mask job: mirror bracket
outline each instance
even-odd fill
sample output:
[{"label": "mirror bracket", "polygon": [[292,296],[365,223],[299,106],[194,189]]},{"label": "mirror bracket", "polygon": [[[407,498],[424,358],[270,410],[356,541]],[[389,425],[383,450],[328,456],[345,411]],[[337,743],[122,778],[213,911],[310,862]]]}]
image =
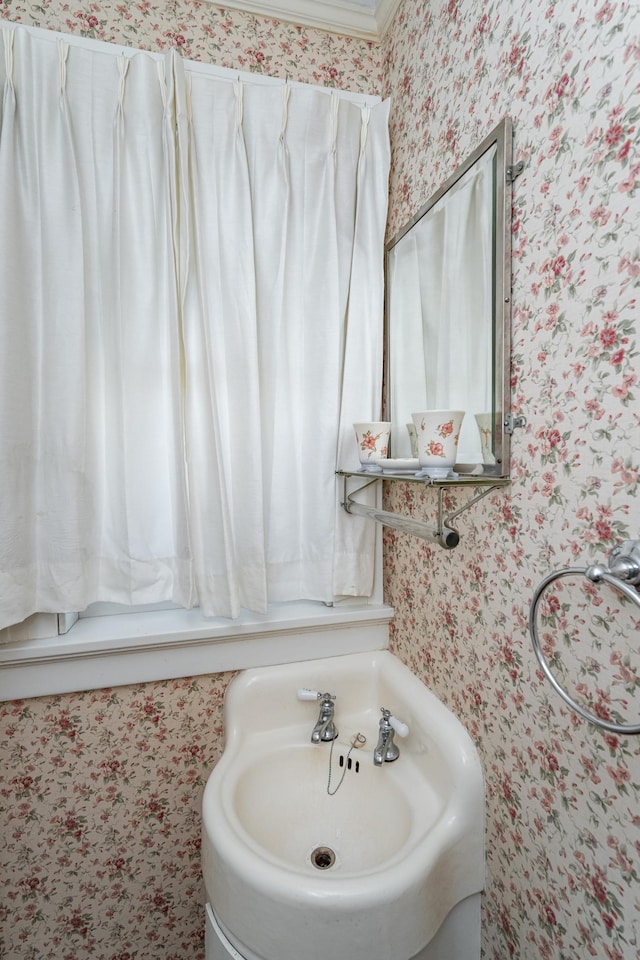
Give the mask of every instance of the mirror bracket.
[{"label": "mirror bracket", "polygon": [[523,172],[524,168],[524,162],[522,161],[517,162],[517,163],[506,166],[506,181],[509,183],[513,183],[518,176]]},{"label": "mirror bracket", "polygon": [[526,426],[527,420],[524,415],[515,415],[510,412],[504,420],[503,425],[506,433],[511,436],[514,432],[516,428],[523,428]]},{"label": "mirror bracket", "polygon": [[[343,478],[343,499],[341,505],[347,513],[371,519],[379,523],[411,534],[425,540],[434,542],[446,549],[452,549],[459,544],[460,538],[459,532],[450,525],[463,512],[499,487],[505,485],[505,481],[487,477],[483,482],[479,477],[473,478],[475,486],[482,484],[484,488],[451,514],[444,515],[444,498],[445,486],[459,486],[463,484],[446,481],[434,481],[427,478],[417,479],[411,476],[371,475],[352,492],[348,493],[348,477],[364,479],[362,472],[340,471],[336,473]],[[436,525],[432,526],[426,522],[361,503],[354,499],[357,493],[376,484],[381,480],[400,480],[404,482],[417,482],[438,488],[438,508]]]}]

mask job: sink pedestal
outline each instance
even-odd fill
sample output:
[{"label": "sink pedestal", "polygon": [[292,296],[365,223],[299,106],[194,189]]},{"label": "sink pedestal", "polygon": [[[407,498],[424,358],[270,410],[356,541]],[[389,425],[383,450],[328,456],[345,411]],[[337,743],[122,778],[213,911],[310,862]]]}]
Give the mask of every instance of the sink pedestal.
[{"label": "sink pedestal", "polygon": [[[479,960],[481,952],[481,894],[475,894],[455,906],[450,912],[431,942],[410,960]],[[206,960],[262,960],[254,952],[243,949],[241,953],[225,935],[221,929],[209,904],[206,904]],[[334,960],[348,960],[348,958],[334,958]]]}]

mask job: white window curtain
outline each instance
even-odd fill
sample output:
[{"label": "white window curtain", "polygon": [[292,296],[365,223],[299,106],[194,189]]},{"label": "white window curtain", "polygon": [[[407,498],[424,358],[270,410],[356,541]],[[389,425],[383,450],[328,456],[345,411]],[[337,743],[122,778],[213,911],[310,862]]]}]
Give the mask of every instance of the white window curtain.
[{"label": "white window curtain", "polygon": [[335,467],[356,465],[351,421],[379,417],[382,359],[382,257],[389,157],[386,103],[363,104],[307,86],[238,76],[181,61],[84,43],[10,25],[2,29],[0,145],[0,557],[0,627],[20,621],[32,613],[82,609],[97,600],[134,604],[172,601],[188,608],[198,602],[205,615],[237,616],[242,607],[263,613],[269,601],[370,594],[373,576],[373,537],[368,524],[343,515],[336,505]]}]

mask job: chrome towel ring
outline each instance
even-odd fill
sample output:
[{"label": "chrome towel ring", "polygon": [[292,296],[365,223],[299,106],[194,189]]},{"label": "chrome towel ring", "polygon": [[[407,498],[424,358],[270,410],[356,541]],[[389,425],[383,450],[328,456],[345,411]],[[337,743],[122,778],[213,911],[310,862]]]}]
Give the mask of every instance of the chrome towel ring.
[{"label": "chrome towel ring", "polygon": [[536,626],[536,617],[538,605],[545,590],[555,581],[567,576],[584,575],[593,583],[605,582],[628,597],[634,603],[640,608],[640,593],[637,587],[640,582],[640,540],[622,542],[609,553],[609,565],[597,564],[584,568],[575,567],[563,569],[552,573],[543,579],[535,590],[529,613],[529,629],[534,652],[545,675],[556,691],[569,707],[586,720],[603,729],[620,735],[633,735],[640,734],[640,724],[623,725],[602,719],[578,704],[561,685],[553,674],[542,653]]}]

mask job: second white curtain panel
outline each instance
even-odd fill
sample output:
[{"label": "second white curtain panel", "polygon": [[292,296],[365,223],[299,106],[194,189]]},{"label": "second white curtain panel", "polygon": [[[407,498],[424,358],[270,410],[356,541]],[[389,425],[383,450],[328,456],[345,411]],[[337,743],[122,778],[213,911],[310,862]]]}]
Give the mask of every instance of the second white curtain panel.
[{"label": "second white curtain panel", "polygon": [[[236,616],[241,606],[263,612],[268,602],[301,598],[332,601],[336,594],[367,595],[373,583],[374,536],[367,526],[335,510],[335,477],[338,437],[353,441],[351,423],[364,407],[378,417],[382,363],[382,281],[374,280],[377,256],[381,279],[388,159],[386,144],[387,105],[380,105],[369,147],[379,177],[367,192],[359,178],[370,113],[359,105],[303,85],[246,83],[205,75],[176,60],[181,200],[180,241],[182,251],[183,323],[187,373],[186,418],[190,497],[197,590],[202,610]],[[365,211],[370,204],[378,212],[366,218]],[[355,225],[364,218],[359,237]]]}]

